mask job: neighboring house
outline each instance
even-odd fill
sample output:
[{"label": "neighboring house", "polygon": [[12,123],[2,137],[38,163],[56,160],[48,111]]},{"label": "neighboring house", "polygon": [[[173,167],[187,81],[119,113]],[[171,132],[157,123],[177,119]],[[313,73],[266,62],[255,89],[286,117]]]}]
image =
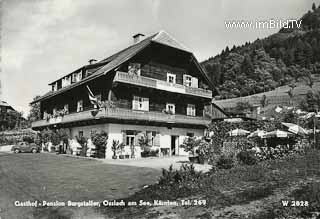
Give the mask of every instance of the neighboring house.
[{"label": "neighboring house", "polygon": [[4,130],[8,129],[8,126],[10,126],[8,119],[8,114],[11,112],[16,112],[13,107],[8,104],[7,102],[3,101],[0,100],[0,130]]},{"label": "neighboring house", "polygon": [[15,111],[13,107],[8,104],[7,102],[3,101],[0,100],[0,113],[6,113],[10,111]]},{"label": "neighboring house", "polygon": [[[185,155],[184,150],[179,147],[186,136],[203,136],[205,129],[210,122],[212,113],[208,117],[204,110],[207,105],[212,107],[211,102],[212,98],[217,92],[193,54],[166,32],[161,31],[148,37],[141,39],[145,35],[139,34],[133,36],[134,41],[132,45],[105,59],[82,67],[71,73],[49,84],[52,90],[32,103],[40,102],[42,120],[32,122],[32,129],[41,130],[45,128],[68,128],[71,136],[82,135],[89,138],[92,133],[104,129],[109,135],[106,158],[111,158],[112,154],[111,150],[112,140],[118,140],[126,145],[128,149],[132,145],[138,145],[138,140],[143,134],[148,136],[151,146],[158,148],[163,154],[174,155]],[[89,101],[87,85],[98,100],[108,102],[109,107],[103,108],[96,114],[94,107]],[[64,111],[64,115],[59,114],[60,109]],[[225,116],[222,111],[218,109],[221,115]],[[47,116],[53,114],[57,116]]]}]

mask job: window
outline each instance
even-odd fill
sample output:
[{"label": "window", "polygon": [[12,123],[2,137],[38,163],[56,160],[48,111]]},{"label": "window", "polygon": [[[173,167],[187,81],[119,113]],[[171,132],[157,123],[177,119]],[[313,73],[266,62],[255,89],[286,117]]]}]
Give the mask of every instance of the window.
[{"label": "window", "polygon": [[79,131],[78,134],[78,135],[80,138],[83,137],[83,131]]},{"label": "window", "polygon": [[184,85],[190,87],[192,86],[192,76],[188,75],[184,75],[184,80],[185,78]]},{"label": "window", "polygon": [[58,86],[57,82],[53,84],[52,87],[52,91],[57,91],[58,90]]},{"label": "window", "polygon": [[150,146],[154,146],[155,144],[156,132],[154,131],[146,131],[146,134],[149,141],[148,143]]},{"label": "window", "polygon": [[176,75],[175,74],[167,73],[167,82],[175,84],[176,82]]},{"label": "window", "polygon": [[134,96],[133,99],[132,109],[137,110],[149,111],[149,98],[145,98],[137,96]]},{"label": "window", "polygon": [[127,130],[126,132],[125,130],[125,145],[130,146],[130,145],[134,145],[135,144],[135,140],[136,132],[131,130]]},{"label": "window", "polygon": [[172,114],[175,114],[175,104],[167,103],[166,106],[166,111]]},{"label": "window", "polygon": [[47,119],[47,115],[48,116],[46,109],[43,113],[43,119]]},{"label": "window", "polygon": [[187,107],[187,115],[190,116],[195,116],[196,114],[196,109],[194,104],[188,104]]},{"label": "window", "polygon": [[69,105],[67,104],[64,105],[64,110],[65,114],[68,114],[69,112]]},{"label": "window", "polygon": [[74,83],[77,82],[77,75],[78,74],[74,73],[72,75],[72,81],[70,82]]},{"label": "window", "polygon": [[77,112],[83,111],[83,101],[81,100],[80,99],[77,103]]},{"label": "window", "polygon": [[131,74],[132,74],[140,76],[141,70],[141,64],[139,63],[130,63],[128,66],[128,73]]},{"label": "window", "polygon": [[80,71],[77,75],[77,81],[83,80],[82,79],[82,72]]}]

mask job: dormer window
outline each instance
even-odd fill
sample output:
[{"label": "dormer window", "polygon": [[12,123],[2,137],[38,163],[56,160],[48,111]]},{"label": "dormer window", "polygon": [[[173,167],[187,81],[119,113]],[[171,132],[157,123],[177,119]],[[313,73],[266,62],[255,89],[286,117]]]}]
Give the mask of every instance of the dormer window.
[{"label": "dormer window", "polygon": [[52,83],[52,91],[57,91],[58,90],[58,86],[56,81],[53,85]]},{"label": "dormer window", "polygon": [[72,83],[78,82],[77,81],[77,73],[73,73],[72,76]]},{"label": "dormer window", "polygon": [[176,75],[171,73],[167,73],[167,82],[170,83],[175,84],[176,82]]}]

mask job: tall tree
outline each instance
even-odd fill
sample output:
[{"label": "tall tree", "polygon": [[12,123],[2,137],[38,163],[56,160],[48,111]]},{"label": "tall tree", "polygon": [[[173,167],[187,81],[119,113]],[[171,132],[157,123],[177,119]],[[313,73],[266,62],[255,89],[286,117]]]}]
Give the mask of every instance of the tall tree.
[{"label": "tall tree", "polygon": [[316,10],[316,6],[314,2],[313,2],[312,6],[312,10],[315,11]]},{"label": "tall tree", "polygon": [[[30,122],[33,122],[40,119],[40,104],[38,101],[37,103],[31,104],[30,105],[30,109],[31,107],[29,114],[27,118]],[[33,98],[33,102],[34,101],[40,98],[40,97],[38,94],[37,96]]]}]

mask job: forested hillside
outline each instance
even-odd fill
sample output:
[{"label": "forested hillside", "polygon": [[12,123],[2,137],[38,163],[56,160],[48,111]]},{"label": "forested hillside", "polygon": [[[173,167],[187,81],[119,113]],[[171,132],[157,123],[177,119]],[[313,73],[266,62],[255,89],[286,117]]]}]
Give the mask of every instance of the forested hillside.
[{"label": "forested hillside", "polygon": [[257,93],[268,91],[280,86],[287,85],[299,80],[305,80],[308,84],[312,83],[312,74],[320,74],[320,6],[313,4],[312,9],[302,16],[302,23],[300,28],[282,29],[277,33],[263,39],[258,39],[252,43],[247,43],[241,46],[226,47],[220,54],[210,58],[202,63],[208,74],[220,92],[220,96],[216,99],[223,99],[251,95]]}]

